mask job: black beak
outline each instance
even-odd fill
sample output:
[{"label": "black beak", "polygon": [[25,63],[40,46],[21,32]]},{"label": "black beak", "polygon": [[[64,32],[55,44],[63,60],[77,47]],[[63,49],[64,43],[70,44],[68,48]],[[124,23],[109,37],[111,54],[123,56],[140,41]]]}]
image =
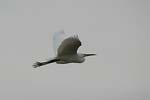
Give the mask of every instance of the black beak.
[{"label": "black beak", "polygon": [[84,57],[91,56],[95,56],[97,54],[84,54]]}]

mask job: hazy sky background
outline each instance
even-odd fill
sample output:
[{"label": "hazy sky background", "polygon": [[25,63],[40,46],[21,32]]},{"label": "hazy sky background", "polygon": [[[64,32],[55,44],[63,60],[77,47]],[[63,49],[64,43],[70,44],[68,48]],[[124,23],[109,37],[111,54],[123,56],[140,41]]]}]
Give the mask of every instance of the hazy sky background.
[{"label": "hazy sky background", "polygon": [[[0,0],[0,61],[0,100],[150,100],[150,59],[150,1],[146,0]],[[64,29],[66,33],[78,33],[83,45],[79,50],[80,52],[91,53],[96,53],[99,55],[95,57],[88,57],[84,64],[72,64],[62,65],[52,64],[44,66],[40,68],[34,69],[31,65],[36,61],[44,60],[54,56],[52,42],[52,36],[54,32],[59,30]]]}]

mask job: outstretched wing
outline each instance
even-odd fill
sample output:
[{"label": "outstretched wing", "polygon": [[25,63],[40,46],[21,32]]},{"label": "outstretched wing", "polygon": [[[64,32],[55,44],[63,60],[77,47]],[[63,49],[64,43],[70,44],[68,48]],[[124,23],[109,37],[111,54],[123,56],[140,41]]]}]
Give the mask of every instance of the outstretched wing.
[{"label": "outstretched wing", "polygon": [[53,35],[53,47],[55,55],[57,55],[57,50],[61,43],[65,38],[66,34],[65,34],[64,30],[62,30],[55,32]]},{"label": "outstretched wing", "polygon": [[62,41],[62,42],[57,50],[58,57],[59,56],[65,55],[76,54],[78,49],[81,45],[81,41],[79,40],[78,36],[72,36],[74,37],[69,37]]}]

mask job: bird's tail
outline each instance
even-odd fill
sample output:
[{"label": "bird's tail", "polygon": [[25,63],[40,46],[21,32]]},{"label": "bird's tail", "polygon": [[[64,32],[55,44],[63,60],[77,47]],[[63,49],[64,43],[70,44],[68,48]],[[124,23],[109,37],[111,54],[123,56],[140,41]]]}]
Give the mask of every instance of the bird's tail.
[{"label": "bird's tail", "polygon": [[53,63],[60,60],[58,59],[51,59],[53,60],[49,60],[44,62],[37,62],[33,64],[33,67],[36,68],[50,63]]}]

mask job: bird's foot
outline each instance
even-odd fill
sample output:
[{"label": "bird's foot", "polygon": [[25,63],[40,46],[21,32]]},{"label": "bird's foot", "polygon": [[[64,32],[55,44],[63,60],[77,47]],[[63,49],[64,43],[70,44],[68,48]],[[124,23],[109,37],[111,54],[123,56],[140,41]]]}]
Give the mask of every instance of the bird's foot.
[{"label": "bird's foot", "polygon": [[33,64],[33,67],[36,68],[42,66],[42,63],[41,62],[37,62]]}]

